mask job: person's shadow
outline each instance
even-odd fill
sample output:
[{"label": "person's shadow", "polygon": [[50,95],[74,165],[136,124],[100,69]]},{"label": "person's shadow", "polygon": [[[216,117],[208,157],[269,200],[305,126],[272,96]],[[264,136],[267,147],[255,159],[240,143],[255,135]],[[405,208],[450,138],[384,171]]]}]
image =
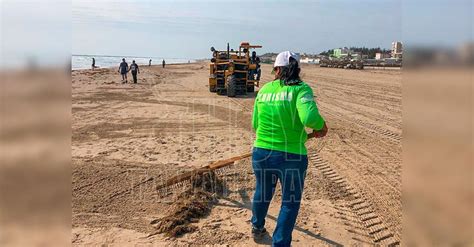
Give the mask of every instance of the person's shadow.
[{"label": "person's shadow", "polygon": [[[239,190],[237,191],[229,191],[230,193],[235,192],[239,193],[242,199],[243,203],[223,196],[220,198],[233,204],[233,206],[222,204],[217,204],[221,206],[243,208],[251,210],[251,202],[250,198],[245,190]],[[316,239],[324,242],[327,244],[334,246],[342,247],[343,245],[339,243],[314,233],[308,230],[302,228],[298,226],[294,226],[294,230],[301,232]],[[259,244],[272,245],[272,239],[269,233],[267,231],[266,234],[260,238],[254,238],[254,241]],[[273,216],[268,214],[266,217],[276,222],[277,218]]]}]

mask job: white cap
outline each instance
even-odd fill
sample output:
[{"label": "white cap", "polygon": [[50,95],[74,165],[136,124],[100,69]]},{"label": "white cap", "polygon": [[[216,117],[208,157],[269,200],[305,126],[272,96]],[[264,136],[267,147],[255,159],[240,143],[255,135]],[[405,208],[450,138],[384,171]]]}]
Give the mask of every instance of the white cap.
[{"label": "white cap", "polygon": [[285,52],[280,52],[277,56],[274,65],[274,67],[284,66],[288,66],[290,57],[294,58],[297,62],[298,60],[298,65],[299,67],[300,58],[299,54],[288,51],[283,51]]}]

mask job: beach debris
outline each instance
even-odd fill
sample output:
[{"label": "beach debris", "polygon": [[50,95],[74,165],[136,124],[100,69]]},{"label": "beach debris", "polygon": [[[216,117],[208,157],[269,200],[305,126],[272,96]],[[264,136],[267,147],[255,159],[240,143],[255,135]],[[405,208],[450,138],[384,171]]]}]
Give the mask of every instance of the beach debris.
[{"label": "beach debris", "polygon": [[194,175],[191,179],[192,187],[178,195],[168,215],[160,219],[154,220],[150,223],[158,230],[148,236],[150,236],[162,233],[166,234],[169,237],[178,237],[188,233],[196,231],[197,227],[190,224],[200,221],[199,219],[209,214],[212,208],[217,201],[217,196],[221,194],[224,190],[224,185],[212,170],[204,173]]}]

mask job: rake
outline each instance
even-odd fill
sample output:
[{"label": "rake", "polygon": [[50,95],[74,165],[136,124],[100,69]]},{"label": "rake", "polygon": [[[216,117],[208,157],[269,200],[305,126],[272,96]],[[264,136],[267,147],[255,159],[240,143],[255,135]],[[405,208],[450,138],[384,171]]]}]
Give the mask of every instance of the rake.
[{"label": "rake", "polygon": [[[250,152],[244,154],[230,158],[222,160],[217,161],[208,165],[195,169],[173,177],[158,185],[157,185],[156,189],[160,195],[164,195],[175,189],[181,187],[188,182],[195,176],[200,175],[226,167],[231,165],[235,163],[235,161],[241,160],[245,158],[249,157],[253,154]],[[319,146],[319,149],[315,151],[318,153],[323,146],[324,148],[324,141]],[[320,139],[310,135],[308,135],[308,139]]]},{"label": "rake", "polygon": [[185,183],[190,181],[194,176],[203,174],[232,165],[237,161],[251,156],[253,154],[250,152],[241,155],[226,159],[217,161],[205,166],[195,169],[173,177],[158,185],[157,185],[156,189],[159,194],[165,194],[176,188],[184,185]]}]

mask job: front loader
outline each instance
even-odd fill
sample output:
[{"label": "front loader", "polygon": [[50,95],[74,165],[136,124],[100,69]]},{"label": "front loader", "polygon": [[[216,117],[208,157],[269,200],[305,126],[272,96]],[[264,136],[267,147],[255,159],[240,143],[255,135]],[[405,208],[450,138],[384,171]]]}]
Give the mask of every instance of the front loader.
[{"label": "front loader", "polygon": [[250,53],[250,49],[260,48],[263,46],[257,45],[251,45],[247,42],[242,42],[237,51],[232,50],[227,43],[227,50],[223,51],[219,51],[212,47],[211,50],[213,56],[209,65],[210,70],[209,83],[209,88],[210,92],[215,92],[220,95],[226,95],[229,97],[234,97],[238,95],[244,95],[248,92],[254,92],[255,86],[259,87],[259,81],[257,77],[257,65],[255,61],[252,61]]}]

